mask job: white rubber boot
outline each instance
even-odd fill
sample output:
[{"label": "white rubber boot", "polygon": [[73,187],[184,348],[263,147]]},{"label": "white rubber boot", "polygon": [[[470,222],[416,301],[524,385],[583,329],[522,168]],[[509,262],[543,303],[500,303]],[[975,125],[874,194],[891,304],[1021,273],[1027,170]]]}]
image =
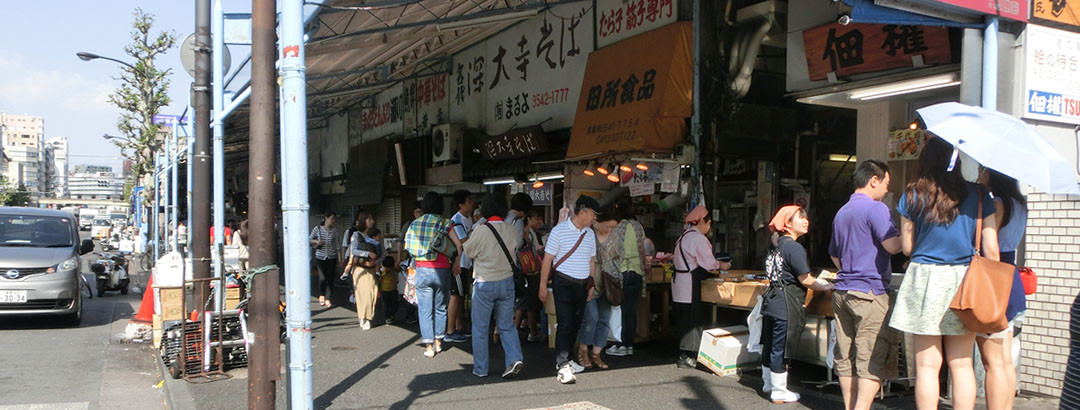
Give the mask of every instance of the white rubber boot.
[{"label": "white rubber boot", "polygon": [[766,366],[761,367],[762,372],[762,376],[763,382],[762,392],[768,393],[772,391],[772,384],[771,375],[772,373],[770,367]]},{"label": "white rubber boot", "polygon": [[770,398],[773,403],[788,403],[798,401],[800,397],[797,393],[792,392],[787,389],[787,372],[781,373],[771,373],[772,389],[770,394]]}]

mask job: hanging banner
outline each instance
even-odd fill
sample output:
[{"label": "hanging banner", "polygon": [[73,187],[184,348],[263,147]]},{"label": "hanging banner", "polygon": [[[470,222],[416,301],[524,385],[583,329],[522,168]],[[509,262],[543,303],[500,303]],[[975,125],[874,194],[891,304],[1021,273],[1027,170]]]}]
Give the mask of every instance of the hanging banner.
[{"label": "hanging banner", "polygon": [[402,99],[403,85],[399,83],[375,95],[375,103],[374,107],[363,109],[361,113],[361,127],[362,139],[364,143],[390,135],[403,133],[404,103]]},{"label": "hanging banner", "polygon": [[449,84],[450,121],[470,128],[483,129],[489,134],[501,134],[512,128],[540,124],[547,131],[572,127],[588,54],[593,51],[593,9],[590,4],[567,4],[550,8],[454,55],[452,72],[448,80]]},{"label": "hanging banner", "polygon": [[947,28],[938,27],[886,24],[848,24],[832,23],[803,31],[803,38],[810,80],[825,80],[830,72],[840,76],[879,71],[902,67],[915,67],[918,59],[925,65],[948,64],[952,60]]},{"label": "hanging banner", "polygon": [[679,22],[625,40],[590,54],[582,87],[585,91],[579,97],[567,158],[612,151],[621,152],[637,151],[656,152],[669,151],[682,140],[686,132],[685,118],[690,117],[693,80],[692,69],[692,22]]},{"label": "hanging banner", "polygon": [[1025,104],[1021,117],[1041,120],[1080,125],[1080,34],[1028,24],[1026,28],[1025,37],[1025,70],[1023,79]]},{"label": "hanging banner", "polygon": [[1052,25],[1055,23],[1066,26],[1069,29],[1075,30],[1080,29],[1080,1],[1050,0],[1033,0],[1031,20],[1035,20]]},{"label": "hanging banner", "polygon": [[676,0],[597,0],[595,18],[597,46],[604,47],[630,37],[659,28],[677,21],[678,8]]}]

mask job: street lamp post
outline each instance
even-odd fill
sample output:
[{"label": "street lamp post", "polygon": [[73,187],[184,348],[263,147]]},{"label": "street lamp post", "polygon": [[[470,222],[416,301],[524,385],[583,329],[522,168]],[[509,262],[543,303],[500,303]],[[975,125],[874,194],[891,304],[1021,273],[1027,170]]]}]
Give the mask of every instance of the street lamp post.
[{"label": "street lamp post", "polygon": [[133,70],[137,70],[134,66],[128,63],[121,60],[116,59],[87,52],[78,52],[76,54],[78,58],[84,61],[90,61],[96,59],[101,59],[115,62],[131,68]]}]

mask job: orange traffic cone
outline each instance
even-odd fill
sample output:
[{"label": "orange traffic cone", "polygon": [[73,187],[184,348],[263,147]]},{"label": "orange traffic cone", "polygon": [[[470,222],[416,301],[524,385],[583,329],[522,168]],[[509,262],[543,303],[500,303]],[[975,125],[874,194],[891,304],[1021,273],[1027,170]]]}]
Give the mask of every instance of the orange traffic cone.
[{"label": "orange traffic cone", "polygon": [[154,302],[152,288],[152,275],[144,289],[141,304],[137,313],[130,321],[133,322],[147,324],[152,324],[153,318],[152,318],[154,311]]}]

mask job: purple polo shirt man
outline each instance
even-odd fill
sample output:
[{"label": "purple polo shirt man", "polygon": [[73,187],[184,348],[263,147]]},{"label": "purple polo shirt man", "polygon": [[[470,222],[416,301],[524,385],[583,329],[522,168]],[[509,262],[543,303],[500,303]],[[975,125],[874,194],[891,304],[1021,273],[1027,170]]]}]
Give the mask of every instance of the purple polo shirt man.
[{"label": "purple polo shirt man", "polygon": [[866,160],[857,166],[852,178],[855,189],[849,200],[835,215],[829,253],[839,272],[833,295],[833,305],[835,313],[837,342],[834,354],[834,361],[846,409],[869,410],[882,381],[898,378],[898,361],[899,334],[887,326],[891,303],[889,288],[891,277],[890,257],[901,250],[900,235],[892,221],[890,210],[881,200],[888,193],[889,171],[885,163],[875,160]]},{"label": "purple polo shirt man", "polygon": [[864,193],[856,193],[851,194],[848,202],[834,216],[832,240],[829,249],[830,256],[839,259],[841,263],[835,290],[858,291],[875,295],[881,295],[887,293],[891,279],[891,254],[883,247],[882,243],[900,235],[892,221],[888,206]]}]

